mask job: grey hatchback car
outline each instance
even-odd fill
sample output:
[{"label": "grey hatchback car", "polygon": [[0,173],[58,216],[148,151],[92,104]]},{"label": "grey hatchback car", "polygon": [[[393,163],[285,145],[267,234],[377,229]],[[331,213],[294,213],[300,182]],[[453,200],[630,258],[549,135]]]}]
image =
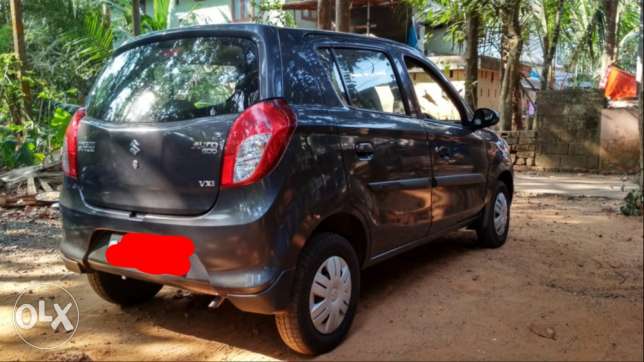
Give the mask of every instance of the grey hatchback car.
[{"label": "grey hatchback car", "polygon": [[65,175],[61,204],[64,232],[61,248],[67,269],[86,274],[94,291],[108,301],[126,306],[151,300],[165,284],[213,296],[212,307],[227,300],[243,311],[275,315],[278,332],[289,347],[303,354],[320,354],[335,348],[349,332],[359,299],[361,270],[459,228],[475,229],[481,246],[496,248],[506,242],[513,191],[513,175],[506,142],[486,128],[498,122],[497,114],[488,109],[471,110],[440,71],[417,50],[392,41],[350,34],[240,24],[193,27],[149,34],[130,41],[116,50],[87,98],[86,105],[74,115],[66,133],[63,160]]}]

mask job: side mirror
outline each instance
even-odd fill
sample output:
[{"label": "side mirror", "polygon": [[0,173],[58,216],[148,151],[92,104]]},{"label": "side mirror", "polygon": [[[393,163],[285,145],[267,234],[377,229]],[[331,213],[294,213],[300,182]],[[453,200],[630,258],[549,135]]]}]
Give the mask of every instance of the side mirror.
[{"label": "side mirror", "polygon": [[494,125],[498,123],[500,119],[496,112],[488,108],[480,108],[475,111],[471,120],[469,123],[469,126],[474,129],[479,129],[489,127]]}]

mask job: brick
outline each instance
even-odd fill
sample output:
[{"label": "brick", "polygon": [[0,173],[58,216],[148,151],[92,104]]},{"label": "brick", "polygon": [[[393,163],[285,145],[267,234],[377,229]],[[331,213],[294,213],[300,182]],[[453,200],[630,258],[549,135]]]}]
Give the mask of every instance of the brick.
[{"label": "brick", "polygon": [[518,166],[522,166],[526,165],[526,159],[524,158],[519,157],[514,163],[514,164]]}]

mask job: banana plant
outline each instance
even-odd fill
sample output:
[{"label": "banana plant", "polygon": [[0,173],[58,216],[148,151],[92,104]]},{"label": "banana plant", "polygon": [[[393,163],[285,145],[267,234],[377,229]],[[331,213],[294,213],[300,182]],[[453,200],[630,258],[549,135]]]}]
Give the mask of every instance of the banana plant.
[{"label": "banana plant", "polygon": [[141,17],[142,28],[144,32],[164,30],[168,28],[168,20],[170,12],[171,0],[153,0],[153,11],[151,15],[145,14]]}]

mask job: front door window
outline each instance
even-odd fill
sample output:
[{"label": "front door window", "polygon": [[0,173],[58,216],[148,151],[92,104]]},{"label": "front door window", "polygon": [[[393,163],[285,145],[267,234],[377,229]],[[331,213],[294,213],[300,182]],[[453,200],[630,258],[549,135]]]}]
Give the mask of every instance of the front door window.
[{"label": "front door window", "polygon": [[461,123],[461,114],[459,109],[449,96],[449,94],[435,78],[421,63],[411,58],[405,58],[406,67],[413,86],[420,109],[424,116],[436,120],[454,123]]}]

